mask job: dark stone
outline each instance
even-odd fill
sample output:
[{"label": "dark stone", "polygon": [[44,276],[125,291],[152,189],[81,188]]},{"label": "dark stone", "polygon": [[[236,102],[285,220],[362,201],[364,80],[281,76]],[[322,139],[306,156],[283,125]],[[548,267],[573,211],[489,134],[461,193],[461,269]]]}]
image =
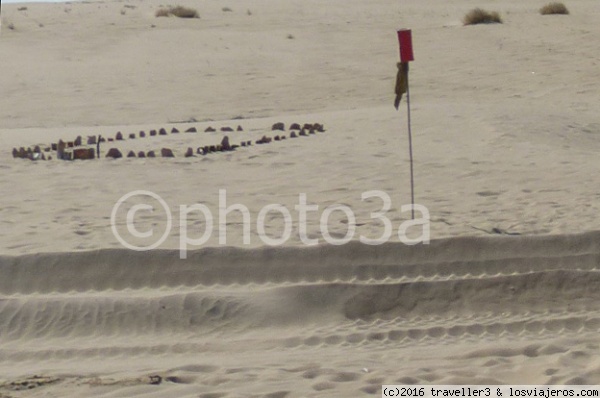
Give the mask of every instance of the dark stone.
[{"label": "dark stone", "polygon": [[162,377],[157,375],[152,375],[154,376],[149,376],[150,380],[149,383],[152,385],[157,385],[161,384],[162,380]]},{"label": "dark stone", "polygon": [[65,152],[66,146],[65,142],[61,140],[59,140],[57,147],[57,158],[61,160],[64,160],[65,156]]},{"label": "dark stone", "polygon": [[161,156],[164,157],[172,158],[175,157],[171,149],[167,148],[162,148],[161,151]]},{"label": "dark stone", "polygon": [[198,130],[194,127],[190,127],[192,128],[188,128],[188,129],[184,131],[187,133],[196,133],[197,131]]},{"label": "dark stone", "polygon": [[285,124],[283,122],[279,122],[274,124],[273,123],[272,130],[279,130],[284,131],[285,129]]},{"label": "dark stone", "polygon": [[123,155],[122,154],[117,148],[110,148],[107,154],[106,155],[107,158],[113,158],[115,159],[122,158]]},{"label": "dark stone", "polygon": [[210,126],[208,127],[203,131],[208,132],[214,132],[217,130]]},{"label": "dark stone", "polygon": [[171,134],[175,134],[179,133],[179,130],[176,128],[172,128],[171,133]]},{"label": "dark stone", "polygon": [[299,124],[298,123],[294,123],[290,125],[290,130],[300,130],[301,128]]},{"label": "dark stone", "polygon": [[119,141],[122,140],[123,140],[123,136],[121,132],[117,132],[116,137],[115,135],[115,140]]},{"label": "dark stone", "polygon": [[138,158],[145,158],[146,156],[146,155],[143,151],[139,151],[138,154]]},{"label": "dark stone", "polygon": [[163,136],[166,135],[167,135],[167,133],[166,129],[162,128],[159,131],[159,135]]},{"label": "dark stone", "polygon": [[186,152],[185,155],[186,158],[191,157],[195,156],[194,155],[193,148],[189,147],[188,147]]},{"label": "dark stone", "polygon": [[156,156],[154,151],[150,151],[147,153],[147,157],[150,158],[155,158]]},{"label": "dark stone", "polygon": [[133,151],[129,151],[129,154],[128,152],[127,158],[135,158],[136,156],[135,152]]},{"label": "dark stone", "polygon": [[223,150],[227,151],[231,150],[231,145],[230,145],[228,136],[226,136],[222,139],[221,143],[221,147],[222,145]]},{"label": "dark stone", "polygon": [[75,140],[74,141],[74,145],[75,147],[83,145],[82,144],[82,138],[81,136],[77,136]]},{"label": "dark stone", "polygon": [[273,140],[269,137],[263,136],[263,137],[255,142],[258,144],[266,144],[271,142]]}]

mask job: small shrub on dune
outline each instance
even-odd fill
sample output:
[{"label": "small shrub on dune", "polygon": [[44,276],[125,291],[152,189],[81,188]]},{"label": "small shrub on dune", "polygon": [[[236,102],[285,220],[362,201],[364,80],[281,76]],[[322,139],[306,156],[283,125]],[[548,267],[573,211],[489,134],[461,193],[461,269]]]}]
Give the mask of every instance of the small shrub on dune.
[{"label": "small shrub on dune", "polygon": [[169,10],[165,8],[159,8],[155,13],[155,17],[168,17],[170,14]]},{"label": "small shrub on dune", "polygon": [[494,23],[502,23],[502,20],[498,12],[489,12],[479,8],[476,8],[467,13],[463,19],[464,25],[487,24]]},{"label": "small shrub on dune", "polygon": [[181,18],[199,18],[198,12],[194,9],[186,7],[180,6],[164,8],[159,8],[155,13],[155,17],[167,17],[172,15]]},{"label": "small shrub on dune", "polygon": [[181,6],[177,6],[170,9],[170,13],[175,16],[181,18],[197,18],[199,17],[198,12],[194,9],[189,8]]},{"label": "small shrub on dune", "polygon": [[563,3],[554,2],[546,5],[540,9],[540,14],[545,15],[551,15],[555,14],[562,15],[568,15],[569,13],[568,9],[566,7]]}]

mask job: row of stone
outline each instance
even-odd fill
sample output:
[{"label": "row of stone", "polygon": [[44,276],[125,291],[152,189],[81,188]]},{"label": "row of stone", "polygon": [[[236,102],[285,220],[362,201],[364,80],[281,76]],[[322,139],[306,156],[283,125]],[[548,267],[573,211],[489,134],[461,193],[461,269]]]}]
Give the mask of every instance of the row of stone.
[{"label": "row of stone", "polygon": [[[29,146],[26,150],[24,147],[20,147],[19,149],[13,148],[12,152],[13,158],[20,158],[34,160],[50,160],[53,158],[49,155],[47,159],[45,155],[39,146],[35,146],[33,149]],[[44,152],[49,152],[51,148],[45,148]]]},{"label": "row of stone", "polygon": [[[183,157],[193,157],[196,155],[206,155],[212,153],[233,151],[240,147],[248,147],[252,145],[252,140],[242,141],[239,145],[235,144],[231,145],[229,141],[229,137],[225,136],[219,145],[210,145],[198,147],[194,153],[193,147],[188,147]],[[139,151],[137,154],[133,151],[129,151],[126,158],[152,158],[156,157],[156,152],[152,150],[147,152]],[[282,141],[288,138],[284,135],[276,135],[273,137],[268,137],[265,135],[254,142],[257,144],[267,144],[276,141]],[[107,158],[122,158],[123,154],[116,148],[111,148],[106,155]],[[168,148],[161,148],[161,157],[171,158],[175,157],[172,150]],[[293,130],[290,134],[290,138],[296,138],[300,136],[306,136],[309,134],[315,134],[314,130],[309,133],[305,133],[302,129],[298,135]]]},{"label": "row of stone", "polygon": [[[45,148],[44,152],[57,151],[57,158],[63,160],[70,160],[79,159],[83,160],[96,158],[96,151],[92,148],[79,148],[82,144],[82,137],[78,136],[74,141],[65,142],[61,140],[57,143],[52,143],[50,147]],[[197,147],[196,154],[203,155],[210,153],[234,150],[239,147],[252,146],[252,141],[243,141],[238,145],[230,145],[228,136],[225,136],[220,144],[201,147]],[[317,123],[300,125],[294,122],[290,127],[291,132],[289,137],[307,136],[316,132],[325,132],[324,125]],[[38,145],[32,149],[22,147],[18,150],[14,147],[12,153],[14,158],[21,158],[35,160],[51,160],[52,156],[46,157]],[[88,136],[87,145],[96,145],[98,154],[100,153],[99,144],[107,141],[111,142],[124,140],[122,133],[118,132],[114,139],[110,138],[106,139],[101,136]],[[266,144],[275,141],[281,141],[286,139],[286,135],[276,135],[272,138],[265,136],[255,141],[256,144]],[[156,157],[156,153],[152,151],[145,153],[141,151],[137,153],[130,151],[126,157]],[[116,148],[111,148],[105,157],[118,158],[123,157],[122,153]],[[149,136],[166,135],[167,131],[162,127],[160,130],[151,130]],[[161,157],[175,157],[169,148],[162,148]],[[285,130],[285,124],[277,123],[272,126],[272,130]],[[190,146],[185,155],[187,157],[194,156],[194,151]],[[195,126],[184,131],[190,133],[197,132]],[[180,133],[178,129],[174,128],[170,130],[172,134]],[[141,139],[146,136],[144,131],[140,131],[139,135]],[[233,131],[228,127],[223,127],[220,131]],[[217,131],[211,127],[207,127],[206,132]],[[130,134],[129,139],[136,138],[135,134]],[[238,126],[237,131],[243,131],[242,127]],[[72,152],[66,150],[72,148]]]},{"label": "row of stone", "polygon": [[[311,131],[324,132],[325,130],[323,125],[318,123],[311,124],[307,123],[301,126],[300,124],[296,123],[292,123],[289,128],[289,130]],[[272,131],[278,130],[285,131],[285,125],[283,122],[279,122],[272,125]]]},{"label": "row of stone", "polygon": [[[289,128],[290,131],[299,130],[299,135],[306,135],[301,132],[324,132],[324,126],[318,122],[313,124],[307,123],[301,125],[297,123],[292,123]],[[95,145],[99,142],[106,142],[121,141],[125,139],[124,135],[120,131],[116,133],[115,138],[105,138],[101,136],[88,136],[87,141],[87,145]],[[150,130],[148,134],[150,136],[164,136],[169,134],[165,128],[162,128],[158,130]],[[77,147],[82,145],[82,137],[78,136],[75,140],[66,142],[67,147],[70,148]],[[285,124],[282,122],[278,122],[272,125],[272,131],[280,130],[281,131],[285,131]],[[233,128],[227,126],[219,128],[221,132],[234,132]],[[190,127],[183,132],[188,133],[196,133],[199,131],[194,127]],[[217,130],[211,126],[209,126],[203,132],[216,132]],[[144,138],[147,136],[145,131],[139,131],[139,138]],[[171,134],[176,134],[181,132],[176,128],[171,128]],[[130,133],[128,136],[129,139],[136,139],[137,137],[135,133]],[[58,143],[52,143],[52,150],[57,150]],[[236,131],[240,132],[244,131],[241,125],[238,125]]]}]

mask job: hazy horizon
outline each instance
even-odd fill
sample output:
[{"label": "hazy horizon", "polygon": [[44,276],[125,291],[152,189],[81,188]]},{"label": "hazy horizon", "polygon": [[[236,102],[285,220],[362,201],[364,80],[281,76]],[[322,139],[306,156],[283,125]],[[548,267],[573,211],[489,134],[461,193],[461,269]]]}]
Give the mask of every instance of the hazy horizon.
[{"label": "hazy horizon", "polygon": [[2,5],[6,4],[23,3],[59,3],[74,2],[78,2],[83,0],[2,0]]}]

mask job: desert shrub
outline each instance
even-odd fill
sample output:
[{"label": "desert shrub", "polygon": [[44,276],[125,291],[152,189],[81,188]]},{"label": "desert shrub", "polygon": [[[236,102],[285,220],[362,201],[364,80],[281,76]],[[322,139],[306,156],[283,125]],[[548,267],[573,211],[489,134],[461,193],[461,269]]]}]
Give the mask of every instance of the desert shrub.
[{"label": "desert shrub", "polygon": [[229,7],[223,7],[222,10],[224,12],[232,12],[233,10]]},{"label": "desert shrub", "polygon": [[479,8],[477,8],[470,11],[464,16],[463,21],[464,25],[484,24],[495,23],[502,23],[502,20],[498,12],[489,12]]},{"label": "desert shrub", "polygon": [[169,9],[165,8],[159,8],[155,13],[155,17],[168,17],[170,14]]},{"label": "desert shrub", "polygon": [[199,18],[198,12],[194,9],[181,6],[175,6],[177,7],[159,8],[155,13],[155,17],[167,17],[171,15],[181,18]]},{"label": "desert shrub", "polygon": [[177,6],[170,9],[170,14],[180,18],[197,18],[199,17],[198,12],[194,9],[181,6]]},{"label": "desert shrub", "polygon": [[560,14],[565,15],[569,14],[569,12],[565,5],[562,3],[557,2],[553,2],[543,6],[540,10],[540,14],[545,15]]}]

